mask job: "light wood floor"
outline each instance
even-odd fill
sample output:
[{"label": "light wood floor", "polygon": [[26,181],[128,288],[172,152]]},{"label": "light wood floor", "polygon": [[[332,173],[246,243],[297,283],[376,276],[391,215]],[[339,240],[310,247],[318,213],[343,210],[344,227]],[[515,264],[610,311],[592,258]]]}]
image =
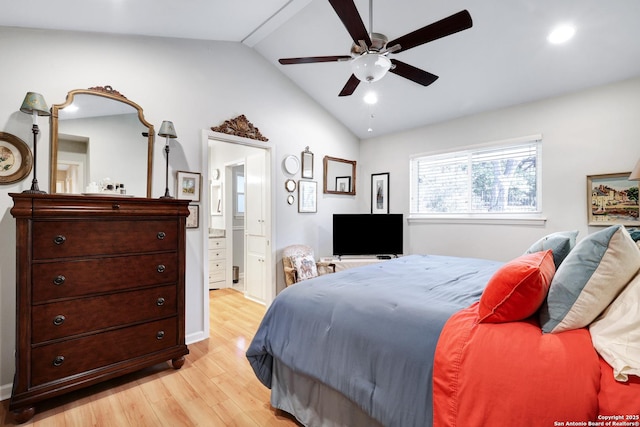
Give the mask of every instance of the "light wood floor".
[{"label": "light wood floor", "polygon": [[[252,427],[300,426],[289,414],[272,409],[269,404],[269,391],[256,378],[245,356],[245,352],[265,311],[264,307],[245,299],[243,295],[231,289],[210,291],[210,339],[189,346],[190,353],[186,358],[186,362],[180,370],[174,370],[169,363],[163,364],[92,387],[43,402],[36,407],[36,416],[22,426],[80,427],[95,426],[125,427],[130,426],[170,427],[187,426],[227,426]],[[0,405],[0,426],[14,425],[13,418],[8,411],[8,399]]]}]

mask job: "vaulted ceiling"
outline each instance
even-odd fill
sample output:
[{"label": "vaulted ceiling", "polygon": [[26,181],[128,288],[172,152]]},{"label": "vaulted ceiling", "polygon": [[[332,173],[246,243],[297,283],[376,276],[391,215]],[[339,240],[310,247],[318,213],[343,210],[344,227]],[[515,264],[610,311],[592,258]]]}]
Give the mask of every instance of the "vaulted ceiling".
[{"label": "vaulted ceiling", "polygon": [[[374,83],[361,83],[351,96],[337,96],[351,75],[350,61],[292,65],[279,65],[278,58],[310,56],[349,55],[353,41],[328,0],[191,0],[178,2],[169,0],[105,0],[89,2],[85,0],[31,0],[27,2],[0,2],[0,25],[24,27],[231,41],[241,42],[257,51],[362,139],[485,111],[545,98],[640,75],[640,2],[636,0],[416,0],[373,0],[372,20],[368,0],[354,0],[367,30],[371,19],[374,31],[393,39],[462,10],[468,10],[473,20],[472,28],[393,55],[397,59],[439,76],[435,83],[425,87],[391,73]],[[576,31],[573,39],[562,45],[551,45],[546,38],[552,27],[562,23],[572,24]],[[378,102],[371,107],[362,100],[370,90],[377,94]]]}]

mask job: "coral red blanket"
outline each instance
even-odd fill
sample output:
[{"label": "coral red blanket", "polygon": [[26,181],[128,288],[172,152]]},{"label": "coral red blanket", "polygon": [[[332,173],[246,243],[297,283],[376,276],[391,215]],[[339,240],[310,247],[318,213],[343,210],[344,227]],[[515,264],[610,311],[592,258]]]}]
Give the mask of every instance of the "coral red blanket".
[{"label": "coral red blanket", "polygon": [[635,417],[640,414],[640,380],[636,376],[626,384],[614,381],[611,367],[599,357],[592,345],[590,334],[586,328],[554,334],[542,334],[536,315],[524,321],[493,324],[478,322],[478,303],[451,316],[443,329],[436,349],[433,378],[434,427],[517,426],[543,427],[604,420],[603,416]]}]

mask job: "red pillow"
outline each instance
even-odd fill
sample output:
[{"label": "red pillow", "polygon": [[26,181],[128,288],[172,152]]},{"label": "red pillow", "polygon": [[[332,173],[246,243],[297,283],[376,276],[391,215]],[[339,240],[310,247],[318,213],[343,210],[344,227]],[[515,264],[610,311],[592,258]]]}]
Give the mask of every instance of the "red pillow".
[{"label": "red pillow", "polygon": [[521,256],[503,265],[490,279],[480,299],[479,310],[479,323],[497,323],[523,320],[534,314],[540,307],[546,297],[552,279],[555,272],[555,267],[551,250],[522,255]]}]

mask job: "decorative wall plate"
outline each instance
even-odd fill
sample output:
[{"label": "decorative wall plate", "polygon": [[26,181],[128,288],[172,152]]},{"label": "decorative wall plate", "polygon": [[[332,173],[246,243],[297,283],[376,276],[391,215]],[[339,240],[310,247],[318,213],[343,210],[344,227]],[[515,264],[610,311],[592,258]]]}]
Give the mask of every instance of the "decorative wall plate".
[{"label": "decorative wall plate", "polygon": [[300,162],[298,158],[294,155],[287,155],[283,161],[283,165],[284,169],[288,174],[293,175],[297,173],[300,167]]},{"label": "decorative wall plate", "polygon": [[9,133],[0,132],[0,184],[11,184],[22,180],[31,172],[33,165],[33,156],[31,151],[27,144],[19,138]]}]

